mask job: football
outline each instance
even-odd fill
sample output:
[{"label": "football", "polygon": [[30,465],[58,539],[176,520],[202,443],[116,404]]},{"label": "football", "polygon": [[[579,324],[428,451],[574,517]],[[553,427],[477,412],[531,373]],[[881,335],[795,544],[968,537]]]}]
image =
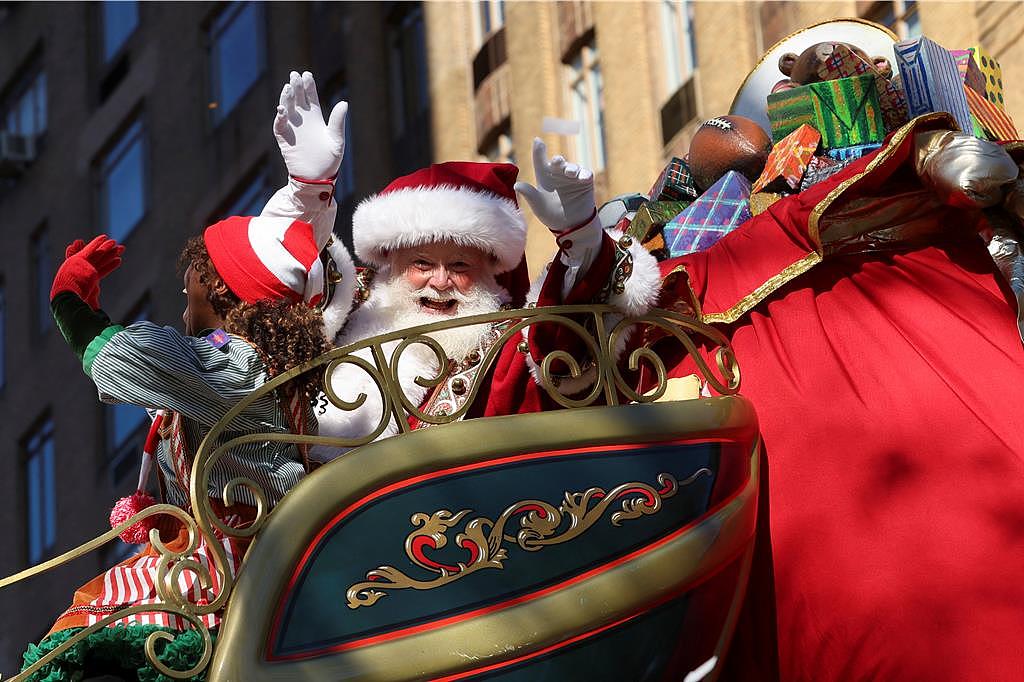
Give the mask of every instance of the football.
[{"label": "football", "polygon": [[757,180],[763,170],[772,147],[771,137],[756,123],[747,117],[728,115],[710,119],[701,124],[694,135],[689,147],[688,162],[697,185],[702,191],[706,190],[728,171],[733,170],[741,173],[753,182]]}]

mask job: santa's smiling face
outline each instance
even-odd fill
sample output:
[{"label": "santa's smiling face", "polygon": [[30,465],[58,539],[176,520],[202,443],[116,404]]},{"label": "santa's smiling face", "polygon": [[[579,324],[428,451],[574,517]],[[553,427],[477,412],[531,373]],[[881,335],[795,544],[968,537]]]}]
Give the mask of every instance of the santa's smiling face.
[{"label": "santa's smiling face", "polygon": [[490,255],[477,248],[457,245],[449,242],[436,242],[398,250],[391,255],[392,274],[402,277],[411,289],[420,311],[446,317],[467,314],[459,308],[475,293],[478,282],[492,279],[494,262]]}]

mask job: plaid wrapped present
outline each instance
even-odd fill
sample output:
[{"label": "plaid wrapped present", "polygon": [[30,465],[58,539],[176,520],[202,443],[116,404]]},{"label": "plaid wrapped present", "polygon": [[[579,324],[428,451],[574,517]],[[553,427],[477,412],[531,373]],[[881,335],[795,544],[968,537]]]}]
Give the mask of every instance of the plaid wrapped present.
[{"label": "plaid wrapped present", "polygon": [[827,156],[832,159],[845,162],[858,159],[880,148],[881,144],[875,143],[870,144],[860,145],[842,148],[832,149],[827,151]]},{"label": "plaid wrapped present", "polygon": [[654,201],[691,201],[700,195],[695,184],[689,167],[684,160],[673,157],[663,170],[648,193],[648,197]]},{"label": "plaid wrapped present", "polygon": [[664,225],[689,206],[691,202],[687,201],[674,202],[666,201],[646,201],[638,210],[624,233],[638,241],[642,244],[646,244],[660,235]]},{"label": "plaid wrapped present", "polygon": [[951,113],[963,131],[972,131],[972,124],[962,81],[953,56],[940,45],[923,37],[913,40],[901,42],[895,45],[895,56],[906,96],[910,118],[932,112],[943,111]]},{"label": "plaid wrapped present", "polygon": [[759,192],[768,189],[782,189],[787,186],[793,190],[798,188],[806,166],[815,153],[821,141],[821,135],[813,128],[805,123],[774,145],[768,157],[764,170],[752,187],[752,192]]},{"label": "plaid wrapped present", "polygon": [[670,256],[675,257],[707,249],[719,240],[751,217],[749,202],[751,183],[746,177],[736,171],[729,171],[699,197],[685,210],[664,226],[663,233]]},{"label": "plaid wrapped present", "polygon": [[1005,110],[1001,66],[985,49],[979,45],[970,48],[975,61],[985,80],[985,94],[988,100],[1002,110]]},{"label": "plaid wrapped present", "polygon": [[983,96],[986,96],[985,83],[985,77],[976,63],[974,59],[973,54],[970,50],[949,50],[954,59],[961,77],[963,84]]},{"label": "plaid wrapped present", "polygon": [[779,141],[804,124],[810,125],[822,135],[822,148],[829,149],[883,141],[885,134],[885,127],[874,79],[870,74],[854,77],[818,82],[771,94],[767,97],[768,115],[772,128],[773,140]]},{"label": "plaid wrapped present", "polygon": [[757,192],[750,195],[749,204],[751,213],[754,217],[764,212],[773,204],[784,196],[778,193],[761,192]]},{"label": "plaid wrapped present", "polygon": [[981,135],[975,129],[975,135],[983,138],[987,137],[995,141],[1009,141],[1018,139],[1018,133],[1012,120],[1006,112],[991,102],[984,96],[965,86],[965,93],[970,109],[973,118],[985,134]]},{"label": "plaid wrapped present", "polygon": [[871,64],[866,61],[844,44],[836,44],[830,57],[818,65],[817,74],[822,80],[832,80],[870,74],[874,77],[886,130],[890,132],[901,126],[908,121],[907,104],[900,82],[887,79]]},{"label": "plaid wrapped present", "polygon": [[827,179],[844,168],[850,161],[841,161],[825,156],[816,156],[811,161],[806,170],[800,186],[800,191],[803,191],[815,184]]}]

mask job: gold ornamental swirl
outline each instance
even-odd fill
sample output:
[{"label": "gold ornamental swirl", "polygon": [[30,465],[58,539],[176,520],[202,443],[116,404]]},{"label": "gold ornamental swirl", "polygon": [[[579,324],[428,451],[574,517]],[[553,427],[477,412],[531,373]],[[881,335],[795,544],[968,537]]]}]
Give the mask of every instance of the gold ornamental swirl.
[{"label": "gold ornamental swirl", "polygon": [[[558,507],[544,501],[533,499],[519,501],[506,508],[497,518],[473,517],[454,537],[454,544],[470,553],[467,561],[447,564],[429,557],[427,552],[441,549],[449,544],[449,531],[460,524],[472,511],[467,509],[455,512],[443,508],[430,514],[420,512],[413,514],[409,521],[416,528],[406,538],[404,548],[409,561],[434,575],[424,579],[418,579],[392,566],[382,566],[367,572],[365,581],[353,584],[346,590],[347,606],[352,609],[373,605],[390,591],[403,589],[428,590],[437,588],[484,569],[502,569],[508,557],[506,542],[515,543],[520,549],[531,552],[570,541],[583,534],[605,515],[608,509],[618,502],[620,508],[610,515],[610,524],[619,526],[625,521],[656,513],[662,509],[663,500],[673,497],[680,488],[712,473],[709,468],[701,468],[680,483],[668,473],[658,474],[656,487],[640,482],[623,483],[608,491],[595,486],[582,492],[567,492]],[[518,530],[508,528],[517,517],[520,521]]]}]

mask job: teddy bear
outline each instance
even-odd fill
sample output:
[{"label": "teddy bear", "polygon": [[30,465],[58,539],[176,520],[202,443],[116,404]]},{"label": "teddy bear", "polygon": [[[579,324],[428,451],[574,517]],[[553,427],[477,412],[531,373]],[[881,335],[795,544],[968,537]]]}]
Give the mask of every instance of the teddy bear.
[{"label": "teddy bear", "polygon": [[842,45],[848,48],[869,64],[873,65],[877,72],[887,79],[892,78],[893,70],[888,59],[882,56],[869,57],[865,51],[852,44],[828,41],[817,43],[807,48],[798,55],[794,53],[784,53],[779,60],[779,71],[788,78],[779,81],[772,89],[773,93],[824,80],[820,74],[820,66],[828,61],[838,45]]}]

